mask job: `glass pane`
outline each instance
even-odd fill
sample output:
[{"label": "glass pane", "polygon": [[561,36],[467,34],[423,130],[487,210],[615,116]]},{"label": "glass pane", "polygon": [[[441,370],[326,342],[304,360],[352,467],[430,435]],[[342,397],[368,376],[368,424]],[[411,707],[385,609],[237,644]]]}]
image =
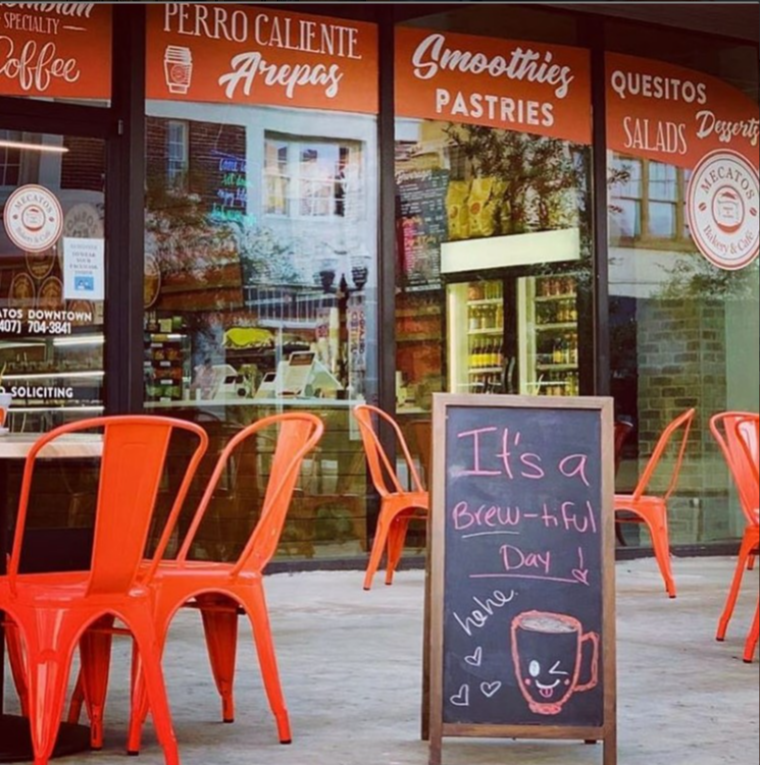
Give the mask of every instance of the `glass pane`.
[{"label": "glass pane", "polygon": [[674,201],[677,197],[677,168],[671,165],[666,165],[662,163],[653,161],[648,164],[649,174],[649,199],[656,200]]},{"label": "glass pane", "polygon": [[[362,446],[349,414],[352,404],[376,396],[376,241],[376,120],[374,116],[252,106],[248,104],[220,105],[149,101],[147,156],[144,398],[146,411],[179,415],[203,423],[213,441],[207,461],[213,461],[228,438],[252,421],[280,411],[317,411],[329,425],[318,455],[305,463],[280,550],[281,555],[306,556],[360,553],[366,545],[366,477]],[[229,488],[216,497],[193,554],[230,556],[239,551],[260,506],[273,451],[271,439],[257,442],[249,468],[229,477]],[[192,149],[184,155],[187,190],[181,193],[169,182],[180,139]]]},{"label": "glass pane", "polygon": [[[676,118],[677,109],[687,109],[684,103],[669,105],[652,97],[648,106],[627,96],[624,110],[611,109],[607,120],[635,116],[639,125],[648,125],[650,140],[637,161],[644,166],[647,230],[640,236],[624,223],[632,214],[621,200],[625,183],[609,195],[610,389],[617,415],[633,421],[635,428],[624,445],[615,488],[620,493],[632,492],[665,426],[690,406],[698,413],[690,434],[678,483],[668,502],[668,522],[671,545],[695,545],[741,538],[746,523],[723,457],[709,431],[709,419],[721,410],[758,411],[760,306],[758,261],[738,270],[722,270],[702,254],[691,237],[686,201],[692,170],[708,151],[746,153],[743,137],[727,133],[712,147],[695,137],[697,120]],[[681,82],[703,83],[705,103],[688,105],[688,110],[717,117],[732,110],[756,121],[758,93],[757,46],[614,21],[606,24],[608,46],[613,52],[642,58],[631,71],[655,71],[664,83],[670,74]],[[678,122],[682,133],[677,152],[655,147],[656,130],[670,133]],[[628,545],[650,546],[650,537],[634,523],[621,526]],[[658,472],[651,487],[654,494],[665,489],[669,476]],[[608,162],[608,178],[621,167],[618,156]],[[748,155],[756,168],[757,146]],[[673,466],[673,455],[668,455],[663,467]]]},{"label": "glass pane", "polygon": [[650,202],[649,207],[649,232],[650,236],[669,238],[675,236],[675,220],[676,206],[670,203]]},{"label": "glass pane", "polygon": [[0,228],[0,390],[12,397],[10,412],[3,425],[14,431],[42,432],[69,421],[102,413],[104,404],[103,327],[105,248],[104,194],[105,168],[104,142],[96,139],[35,133],[0,131],[0,211],[6,224]]}]

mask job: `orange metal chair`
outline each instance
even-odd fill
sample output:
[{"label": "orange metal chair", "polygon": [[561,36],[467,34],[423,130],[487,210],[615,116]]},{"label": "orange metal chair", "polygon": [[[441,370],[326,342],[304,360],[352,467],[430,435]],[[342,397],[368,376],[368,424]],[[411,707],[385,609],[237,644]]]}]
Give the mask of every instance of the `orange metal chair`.
[{"label": "orange metal chair", "polygon": [[[624,444],[634,427],[633,422],[627,419],[616,419],[614,423],[613,448],[614,450],[614,474],[617,475],[622,459],[622,448]],[[626,541],[622,533],[620,520],[615,523],[615,531],[617,540],[621,546],[626,546]]]},{"label": "orange metal chair", "polygon": [[[753,487],[755,492],[759,492],[760,480],[760,426],[758,416],[753,414],[737,421],[734,426],[735,433],[739,437],[744,454],[749,467],[749,471],[754,482]],[[744,661],[748,663],[753,660],[755,650],[757,646],[760,629],[760,599],[758,602],[753,621],[746,639],[743,657]],[[756,521],[758,512],[756,509],[755,514]]]},{"label": "orange metal chair", "polygon": [[[667,503],[676,486],[688,439],[689,432],[696,410],[691,408],[670,422],[662,433],[633,493],[629,495],[616,494],[614,498],[614,511],[623,511],[633,515],[617,516],[616,522],[628,522],[645,523],[649,529],[657,562],[664,580],[668,595],[672,598],[676,597],[676,588],[671,569],[667,511]],[[678,449],[667,488],[662,495],[646,494],[647,490],[660,461],[678,431],[681,431],[676,442]]]},{"label": "orange metal chair", "polygon": [[[167,699],[151,605],[150,582],[165,550],[194,473],[207,446],[207,437],[201,427],[170,418],[147,416],[120,416],[89,419],[62,426],[40,437],[29,452],[24,468],[13,545],[6,575],[0,577],[0,607],[14,624],[8,638],[14,645],[14,677],[23,684],[19,691],[30,720],[35,765],[44,765],[49,761],[57,736],[73,654],[82,634],[106,615],[116,615],[128,625],[134,635],[145,671],[144,676],[158,735],[168,765],[179,765],[179,756]],[[36,460],[54,453],[56,439],[82,430],[102,429],[103,437],[91,570],[81,572],[21,574],[19,570],[30,493]],[[145,565],[143,558],[170,438],[177,427],[193,432],[198,439],[152,559]]]},{"label": "orange metal chair", "polygon": [[[276,551],[303,459],[317,444],[323,433],[324,425],[316,415],[304,413],[285,413],[264,418],[242,430],[231,439],[220,456],[176,558],[162,561],[151,581],[154,597],[153,617],[159,654],[163,652],[171,620],[179,609],[186,605],[200,609],[213,676],[222,700],[222,715],[225,722],[234,721],[233,687],[236,653],[238,614],[242,608],[251,621],[263,682],[276,723],[280,742],[285,744],[291,741],[290,723],[281,687],[263,587],[263,570]],[[236,563],[188,559],[197,532],[227,465],[244,441],[279,426],[268,482],[260,517]],[[129,754],[138,754],[140,745],[141,728],[152,702],[146,694],[144,685],[147,681],[136,654],[133,670],[132,716],[127,747]],[[82,663],[82,679],[85,690],[102,688],[102,674],[108,670],[108,655],[97,655]],[[69,715],[69,721],[79,716],[75,707]]]},{"label": "orange metal chair", "polygon": [[[379,566],[383,553],[387,545],[387,558],[385,584],[390,585],[402,554],[409,523],[414,518],[426,518],[429,507],[429,494],[423,487],[418,472],[399,426],[391,417],[377,407],[363,404],[354,407],[353,414],[358,423],[373,484],[381,499],[381,506],[369,561],[364,580],[364,589],[369,591],[375,573]],[[377,417],[377,423],[385,422],[391,427],[406,464],[412,486],[411,492],[404,488],[382,445],[372,417]]]},{"label": "orange metal chair", "polygon": [[710,421],[710,429],[723,454],[732,476],[746,521],[736,567],[726,603],[718,624],[716,639],[720,641],[724,640],[739,592],[745,569],[751,569],[760,544],[760,523],[757,510],[760,506],[760,488],[758,482],[758,430],[760,418],[756,413],[729,411],[714,415]]}]

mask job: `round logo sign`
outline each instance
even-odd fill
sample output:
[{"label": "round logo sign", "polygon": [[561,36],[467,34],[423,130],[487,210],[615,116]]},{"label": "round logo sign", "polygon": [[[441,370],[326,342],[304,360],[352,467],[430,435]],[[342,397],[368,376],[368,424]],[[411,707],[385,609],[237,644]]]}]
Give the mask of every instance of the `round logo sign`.
[{"label": "round logo sign", "polygon": [[703,157],[694,170],[690,180],[687,199],[687,210],[692,237],[700,251],[711,263],[724,270],[736,270],[746,267],[757,257],[760,250],[760,186],[757,172],[741,154],[728,150],[716,150]]},{"label": "round logo sign", "polygon": [[18,188],[11,194],[6,202],[3,215],[4,225],[10,239],[18,247],[28,252],[42,252],[53,246],[61,236],[63,223],[63,215],[61,206],[54,194],[42,186],[30,184]]}]

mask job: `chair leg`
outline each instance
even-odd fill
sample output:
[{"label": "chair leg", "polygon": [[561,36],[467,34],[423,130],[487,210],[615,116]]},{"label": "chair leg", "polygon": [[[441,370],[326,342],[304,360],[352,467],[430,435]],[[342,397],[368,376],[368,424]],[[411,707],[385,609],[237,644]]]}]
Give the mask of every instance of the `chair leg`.
[{"label": "chair leg", "polygon": [[200,607],[209,659],[215,683],[222,700],[222,718],[225,723],[234,723],[234,702],[233,691],[236,657],[238,629],[238,607],[236,602],[228,598],[220,598],[213,596],[198,596],[198,600]]},{"label": "chair leg", "polygon": [[84,698],[91,729],[91,749],[98,750],[103,748],[103,721],[109,674],[112,640],[112,635],[109,631],[114,624],[114,617],[109,615],[103,617],[93,624],[80,638],[81,669],[69,711],[69,720],[75,712],[75,703],[77,696],[77,688],[81,687],[81,692]]},{"label": "chair leg", "polygon": [[723,641],[737,600],[744,572],[747,566],[748,560],[754,548],[754,541],[745,537],[742,541],[739,552],[736,566],[723,612],[720,617],[716,634],[716,640]]},{"label": "chair leg", "polygon": [[657,523],[656,527],[648,517],[643,517],[649,529],[656,560],[665,584],[666,592],[670,598],[676,598],[676,587],[672,572],[667,521],[663,520]]},{"label": "chair leg", "polygon": [[149,711],[148,695],[143,675],[143,668],[139,649],[137,643],[133,641],[132,650],[130,719],[129,723],[126,750],[128,755],[135,756],[139,755],[141,744],[141,732]]},{"label": "chair leg", "polygon": [[755,561],[756,557],[756,553],[754,552],[749,555],[747,563],[747,570],[751,571],[754,570]]},{"label": "chair leg", "polygon": [[760,630],[760,602],[755,612],[753,623],[747,636],[743,657],[744,663],[751,663],[753,660],[758,641]]},{"label": "chair leg", "polygon": [[22,714],[25,718],[29,716],[29,707],[28,688],[25,675],[25,670],[23,650],[17,625],[13,622],[9,621],[5,629],[5,633],[8,650],[8,658],[14,683],[19,699]]},{"label": "chair leg", "polygon": [[396,517],[392,524],[388,539],[388,547],[385,582],[386,585],[391,585],[395,571],[402,556],[409,524],[411,519],[409,515],[403,516]]},{"label": "chair leg", "polygon": [[36,609],[34,613],[19,621],[19,626],[24,634],[28,669],[27,675],[29,699],[29,720],[34,758],[34,765],[47,765],[54,749],[64,707],[69,671],[76,644],[76,625],[59,610],[51,609]]},{"label": "chair leg", "polygon": [[81,668],[70,700],[69,711],[67,717],[67,722],[74,724],[78,724],[81,716],[81,712],[85,702],[85,697],[84,686]]},{"label": "chair leg", "polygon": [[383,515],[382,509],[378,521],[369,561],[364,580],[363,588],[368,591],[371,587],[373,577],[379,567],[386,545],[390,529],[390,524],[388,520],[387,514]]},{"label": "chair leg", "polygon": [[280,744],[291,744],[292,738],[289,717],[282,691],[274,646],[272,638],[267,606],[262,584],[260,580],[252,583],[243,596],[245,608],[251,622],[263,682],[271,710],[275,717]]},{"label": "chair leg", "polygon": [[141,676],[144,682],[157,736],[164,750],[165,765],[180,765],[180,761],[177,743],[173,728],[161,663],[161,651],[152,621],[152,616],[147,609],[136,609],[131,612],[128,625],[132,630],[137,648],[140,652]]}]

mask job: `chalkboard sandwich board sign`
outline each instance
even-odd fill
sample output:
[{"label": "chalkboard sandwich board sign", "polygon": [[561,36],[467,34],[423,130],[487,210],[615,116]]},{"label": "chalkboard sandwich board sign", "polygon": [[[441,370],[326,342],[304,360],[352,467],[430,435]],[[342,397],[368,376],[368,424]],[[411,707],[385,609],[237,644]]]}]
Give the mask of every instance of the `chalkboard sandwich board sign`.
[{"label": "chalkboard sandwich board sign", "polygon": [[433,473],[425,664],[430,684],[423,689],[423,715],[428,714],[431,765],[440,764],[442,737],[451,736],[571,739],[603,742],[603,765],[616,764],[613,466],[613,404],[610,398],[579,397],[469,396],[435,394],[433,418]]}]

